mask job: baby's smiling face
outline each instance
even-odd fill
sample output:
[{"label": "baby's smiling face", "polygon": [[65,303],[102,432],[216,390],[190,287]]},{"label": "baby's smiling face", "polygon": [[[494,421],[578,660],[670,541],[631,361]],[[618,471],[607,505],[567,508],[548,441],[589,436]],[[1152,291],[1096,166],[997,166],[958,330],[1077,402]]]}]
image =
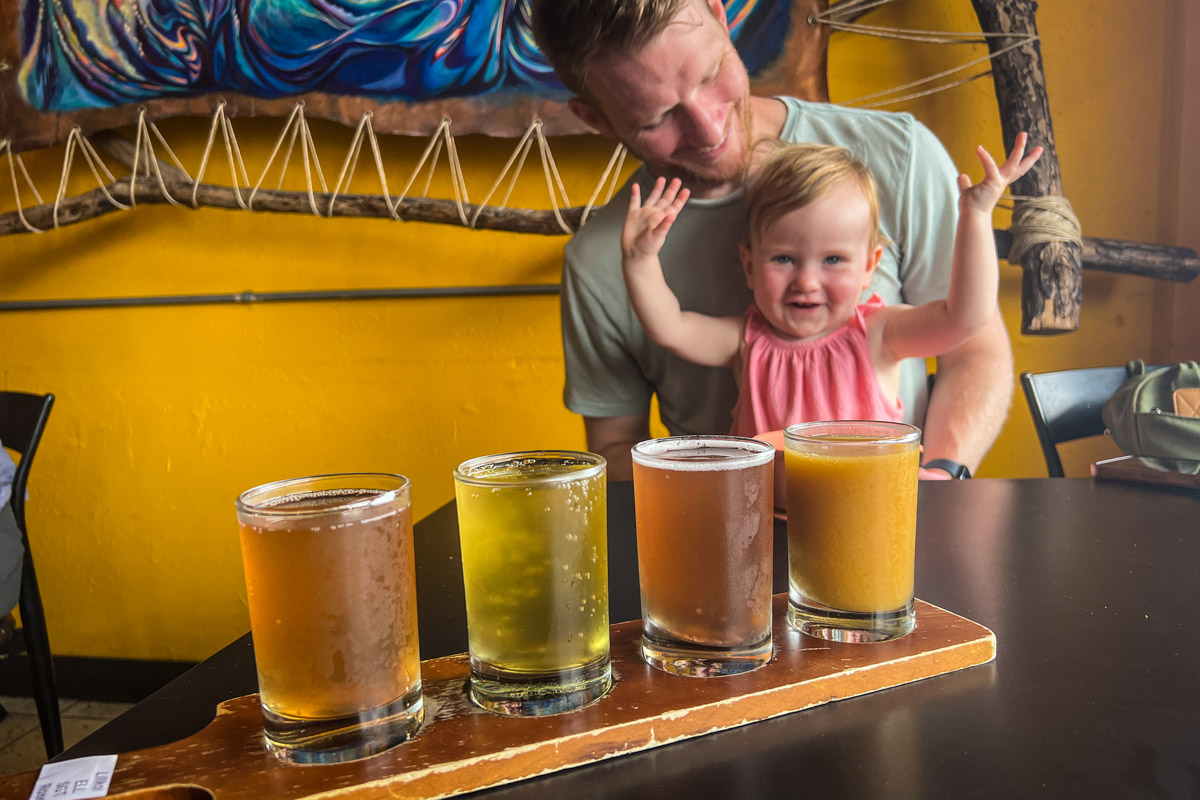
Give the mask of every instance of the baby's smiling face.
[{"label": "baby's smiling face", "polygon": [[882,253],[882,245],[872,245],[872,219],[868,202],[861,189],[851,181],[845,181],[806,205],[788,212],[758,232],[751,232],[751,244],[742,248],[743,268],[759,309],[777,332],[786,339],[803,340],[814,339],[836,330],[851,320],[862,292],[870,284],[872,275]]}]

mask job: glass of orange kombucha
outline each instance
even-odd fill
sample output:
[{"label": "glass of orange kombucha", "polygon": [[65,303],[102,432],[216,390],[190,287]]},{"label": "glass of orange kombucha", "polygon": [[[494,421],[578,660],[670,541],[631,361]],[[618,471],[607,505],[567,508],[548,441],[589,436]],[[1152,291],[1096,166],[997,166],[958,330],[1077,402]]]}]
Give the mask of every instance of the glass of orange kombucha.
[{"label": "glass of orange kombucha", "polygon": [[693,677],[712,677],[742,673],[765,665],[772,658],[772,558],[775,448],[766,442],[730,436],[682,436],[643,441],[632,449],[640,588],[643,619],[642,656],[649,664],[670,673]]},{"label": "glass of orange kombucha", "polygon": [[914,598],[915,543],[920,429],[903,423],[867,421],[827,421],[793,425],[784,430],[788,516],[789,602],[788,619],[792,626],[812,636],[840,642],[879,642],[906,635],[915,627]]},{"label": "glass of orange kombucha", "polygon": [[390,474],[340,474],[285,480],[247,490],[236,501],[267,748],[284,760],[295,763],[332,763],[370,756],[413,737],[423,718],[418,637],[410,480]]}]

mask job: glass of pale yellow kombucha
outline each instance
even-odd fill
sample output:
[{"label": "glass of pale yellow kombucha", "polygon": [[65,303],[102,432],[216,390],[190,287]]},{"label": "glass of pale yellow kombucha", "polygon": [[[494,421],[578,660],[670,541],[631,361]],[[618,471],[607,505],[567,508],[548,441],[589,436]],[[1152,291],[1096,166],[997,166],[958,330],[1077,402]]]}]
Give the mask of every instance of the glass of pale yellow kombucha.
[{"label": "glass of pale yellow kombucha", "polygon": [[508,716],[539,716],[573,711],[598,700],[612,688],[609,629],[606,460],[596,454],[568,451],[526,451],[480,457],[462,463],[454,472],[470,656],[469,698],[480,707]]},{"label": "glass of pale yellow kombucha", "polygon": [[775,448],[767,442],[731,436],[678,436],[640,442],[632,448],[640,588],[643,618],[642,656],[647,663],[666,672],[692,677],[714,677],[742,673],[765,665],[772,658],[772,560]]},{"label": "glass of pale yellow kombucha", "polygon": [[365,473],[317,476],[270,483],[244,492],[236,503],[267,747],[283,759],[295,763],[332,763],[366,757],[413,737],[423,718],[418,637],[410,481],[401,475]]},{"label": "glass of pale yellow kombucha", "polygon": [[792,425],[785,430],[785,451],[789,569],[789,622],[800,631],[824,639],[846,642],[876,642],[901,637],[915,627],[914,599],[915,544],[920,429],[903,423],[867,421],[827,421]]}]

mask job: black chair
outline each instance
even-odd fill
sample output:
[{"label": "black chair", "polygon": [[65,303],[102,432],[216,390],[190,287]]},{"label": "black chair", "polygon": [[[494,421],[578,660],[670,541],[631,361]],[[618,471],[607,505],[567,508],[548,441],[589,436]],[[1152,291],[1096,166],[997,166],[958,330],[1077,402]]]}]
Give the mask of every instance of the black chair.
[{"label": "black chair", "polygon": [[[1057,444],[1103,434],[1106,428],[1101,415],[1102,407],[1127,377],[1126,367],[1114,366],[1060,371],[1035,374],[1028,372],[1021,373],[1020,379],[1030,410],[1050,477],[1064,477],[1063,467],[1057,450]],[[1147,371],[1159,368],[1147,365]]]},{"label": "black chair", "polygon": [[33,689],[47,757],[52,758],[63,751],[62,726],[46,623],[26,527],[24,510],[27,483],[33,460],[54,400],[54,394],[39,395],[20,392],[0,391],[0,441],[5,447],[22,455],[15,472],[10,503],[17,525],[21,532],[24,551],[19,603],[24,639],[32,675]]}]

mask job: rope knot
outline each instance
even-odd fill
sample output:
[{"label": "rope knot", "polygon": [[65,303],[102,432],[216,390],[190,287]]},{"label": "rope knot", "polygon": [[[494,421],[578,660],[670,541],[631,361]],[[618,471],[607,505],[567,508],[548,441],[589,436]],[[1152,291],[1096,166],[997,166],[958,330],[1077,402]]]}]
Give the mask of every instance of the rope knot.
[{"label": "rope knot", "polygon": [[1082,248],[1081,227],[1069,201],[1063,196],[1048,195],[1016,200],[1009,230],[1014,235],[1007,259],[1012,265],[1021,263],[1024,255],[1034,246],[1055,241],[1068,242]]}]

